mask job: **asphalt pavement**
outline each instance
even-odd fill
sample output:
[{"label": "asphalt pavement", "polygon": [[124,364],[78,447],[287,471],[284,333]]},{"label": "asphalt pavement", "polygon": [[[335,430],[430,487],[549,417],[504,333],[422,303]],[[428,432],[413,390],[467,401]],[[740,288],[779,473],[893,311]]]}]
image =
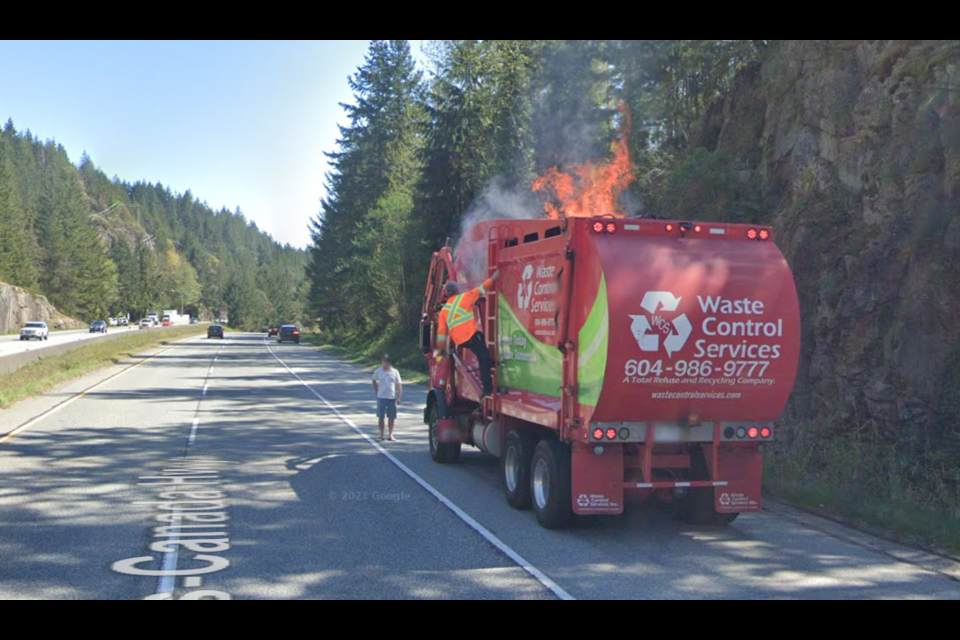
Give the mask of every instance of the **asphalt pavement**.
[{"label": "asphalt pavement", "polygon": [[[39,341],[33,340],[21,341],[18,335],[0,336],[0,357],[37,349],[42,349],[50,346],[100,338],[105,334],[91,333],[86,330],[76,330],[51,332],[48,341]],[[110,331],[126,331],[127,327],[112,327]]]},{"label": "asphalt pavement", "polygon": [[578,520],[570,530],[555,532],[540,529],[531,513],[511,511],[502,496],[496,460],[468,450],[459,465],[439,466],[430,461],[422,418],[423,388],[407,384],[398,429],[399,443],[377,446],[369,372],[305,345],[279,344],[260,335],[230,333],[226,340],[195,339],[75,382],[0,413],[0,599],[25,598],[170,599],[356,598],[535,599],[895,598],[960,599],[960,583],[943,575],[954,569],[949,561],[929,557],[784,508],[743,517],[729,528],[694,528],[661,513],[637,511],[618,518]]}]

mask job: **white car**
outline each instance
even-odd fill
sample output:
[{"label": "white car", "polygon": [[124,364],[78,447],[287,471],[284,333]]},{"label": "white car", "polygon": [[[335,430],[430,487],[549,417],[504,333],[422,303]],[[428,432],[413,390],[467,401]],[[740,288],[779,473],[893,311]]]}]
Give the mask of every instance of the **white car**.
[{"label": "white car", "polygon": [[28,322],[21,331],[20,338],[21,341],[34,339],[44,341],[49,340],[49,328],[45,322]]},{"label": "white car", "polygon": [[155,326],[152,319],[148,318],[143,318],[139,323],[139,329],[149,329]]}]

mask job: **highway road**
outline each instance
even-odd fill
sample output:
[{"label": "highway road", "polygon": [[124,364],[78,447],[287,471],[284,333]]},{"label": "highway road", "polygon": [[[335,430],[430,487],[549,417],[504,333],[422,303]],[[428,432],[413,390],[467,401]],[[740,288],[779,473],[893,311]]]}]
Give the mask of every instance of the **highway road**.
[{"label": "highway road", "polygon": [[[0,336],[0,357],[31,350],[40,349],[54,345],[96,339],[103,336],[99,333],[91,334],[88,330],[52,331],[48,341],[20,341],[18,335]],[[111,331],[128,331],[126,327],[120,328],[110,328]],[[130,330],[136,330],[135,326]]]},{"label": "highway road", "polygon": [[578,521],[570,531],[540,530],[531,514],[510,510],[503,499],[495,460],[471,450],[457,466],[437,466],[428,457],[420,403],[424,389],[407,385],[397,444],[377,446],[368,372],[306,345],[280,345],[253,334],[230,334],[226,340],[191,339],[128,368],[115,367],[0,413],[0,599],[25,598],[169,599],[232,598],[656,599],[789,598],[855,599],[894,598],[960,599],[960,583],[947,577],[957,565],[782,508],[742,518],[729,528],[694,528],[675,521],[665,514],[637,512],[619,518]]}]

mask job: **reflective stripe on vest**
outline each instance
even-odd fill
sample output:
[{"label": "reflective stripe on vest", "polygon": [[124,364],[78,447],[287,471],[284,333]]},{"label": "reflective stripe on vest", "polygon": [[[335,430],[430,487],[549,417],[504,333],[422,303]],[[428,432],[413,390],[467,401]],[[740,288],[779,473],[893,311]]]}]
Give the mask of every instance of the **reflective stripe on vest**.
[{"label": "reflective stripe on vest", "polygon": [[460,304],[465,294],[459,294],[450,305],[452,308],[452,314],[448,314],[448,329],[453,329],[475,318],[472,309],[468,311],[462,308]]}]

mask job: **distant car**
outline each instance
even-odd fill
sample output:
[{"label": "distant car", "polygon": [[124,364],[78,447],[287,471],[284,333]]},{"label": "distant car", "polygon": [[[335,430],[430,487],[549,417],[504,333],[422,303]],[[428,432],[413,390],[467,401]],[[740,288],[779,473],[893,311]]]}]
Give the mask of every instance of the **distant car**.
[{"label": "distant car", "polygon": [[28,322],[23,328],[20,335],[20,341],[35,339],[41,341],[45,341],[49,339],[49,328],[45,322]]},{"label": "distant car", "polygon": [[118,322],[117,318],[109,317],[107,321],[107,322],[109,326],[114,327],[118,326]]},{"label": "distant car", "polygon": [[289,342],[300,343],[300,328],[293,325],[283,325],[279,330],[277,338],[277,343]]},{"label": "distant car", "polygon": [[189,319],[189,324],[192,325],[197,323],[198,321],[196,317],[191,316]]},{"label": "distant car", "polygon": [[129,319],[125,317],[121,317],[117,319],[117,325],[120,326],[128,326],[129,324]]},{"label": "distant car", "polygon": [[270,329],[270,327],[268,326],[262,326],[260,332],[263,333],[269,333]]},{"label": "distant car", "polygon": [[169,327],[173,326],[172,320],[168,319],[164,319],[161,324],[161,326],[165,327]]},{"label": "distant car", "polygon": [[106,334],[108,330],[108,325],[105,321],[99,320],[92,323],[89,330],[89,333],[99,333]]},{"label": "distant car", "polygon": [[148,318],[145,318],[139,321],[139,329],[148,329],[153,328],[154,324],[152,320]]},{"label": "distant car", "polygon": [[279,331],[279,327],[275,326],[272,326],[268,328],[267,332],[269,337],[272,337],[278,335]]},{"label": "distant car", "polygon": [[215,338],[220,339],[224,339],[224,328],[219,325],[213,325],[208,328],[208,334],[207,332],[208,339],[213,339]]}]

